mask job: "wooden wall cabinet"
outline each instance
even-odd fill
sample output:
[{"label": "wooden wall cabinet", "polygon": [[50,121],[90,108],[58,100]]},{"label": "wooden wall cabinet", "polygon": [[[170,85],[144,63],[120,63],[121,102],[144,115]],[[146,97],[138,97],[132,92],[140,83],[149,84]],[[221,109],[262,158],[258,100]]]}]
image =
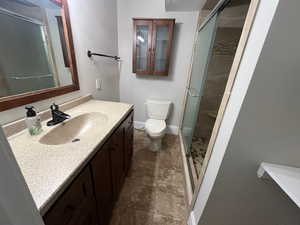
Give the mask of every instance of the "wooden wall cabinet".
[{"label": "wooden wall cabinet", "polygon": [[175,23],[175,19],[133,19],[134,29],[133,52],[133,73],[139,74],[158,75],[167,76],[169,71],[169,67],[171,55],[173,36],[174,27]]},{"label": "wooden wall cabinet", "polygon": [[133,110],[113,133],[102,147],[98,149],[98,151],[78,176],[67,189],[59,198],[50,209],[43,218],[44,218],[45,225],[109,225],[110,220],[113,208],[121,190],[127,173],[131,165],[133,150]]}]

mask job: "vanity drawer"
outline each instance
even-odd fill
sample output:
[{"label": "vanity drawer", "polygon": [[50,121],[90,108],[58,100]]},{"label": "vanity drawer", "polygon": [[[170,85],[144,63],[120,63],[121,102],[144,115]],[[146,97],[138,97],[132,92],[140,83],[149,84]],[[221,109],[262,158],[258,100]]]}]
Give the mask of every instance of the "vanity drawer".
[{"label": "vanity drawer", "polygon": [[52,208],[48,211],[44,218],[45,225],[97,225],[96,210],[96,204],[93,193],[93,188],[92,181],[90,173],[89,168],[85,168],[83,171],[75,180],[65,192],[61,196],[56,202]]}]

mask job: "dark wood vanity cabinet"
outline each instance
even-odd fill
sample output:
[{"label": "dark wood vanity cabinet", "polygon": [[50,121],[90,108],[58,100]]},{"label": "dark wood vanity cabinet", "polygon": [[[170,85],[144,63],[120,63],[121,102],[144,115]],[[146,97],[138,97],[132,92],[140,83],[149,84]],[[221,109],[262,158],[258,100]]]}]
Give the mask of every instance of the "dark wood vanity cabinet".
[{"label": "dark wood vanity cabinet", "polygon": [[131,165],[133,153],[133,139],[134,135],[133,130],[134,132],[133,121],[133,114],[132,114],[125,120],[124,125],[124,137],[125,141],[124,146],[124,169],[126,176],[131,166]]},{"label": "dark wood vanity cabinet", "polygon": [[175,23],[175,19],[133,19],[134,30],[133,49],[133,73],[139,74],[158,75],[168,75],[170,62],[174,27]]},{"label": "dark wood vanity cabinet", "polygon": [[94,196],[92,179],[90,171],[87,166],[80,174],[72,183],[68,189],[67,189],[50,209],[44,217],[44,221],[45,225],[97,225],[97,221],[96,202]]},{"label": "dark wood vanity cabinet", "polygon": [[44,218],[45,225],[109,225],[109,223],[114,205],[117,200],[125,179],[125,177],[131,164],[133,152],[133,110],[113,133],[103,146],[98,151],[89,163],[54,204],[43,218]]},{"label": "dark wood vanity cabinet", "polygon": [[91,162],[91,171],[93,176],[95,195],[97,202],[97,212],[99,221],[99,225],[104,225],[109,223],[110,218],[114,203],[113,194],[112,178],[110,158],[110,144],[108,141],[101,149],[101,151],[97,153],[93,160]]},{"label": "dark wood vanity cabinet", "polygon": [[121,189],[124,182],[125,177],[124,162],[124,142],[125,144],[124,128],[122,124],[115,132],[110,139],[110,154],[111,172],[113,191],[113,197],[115,201],[117,201]]}]

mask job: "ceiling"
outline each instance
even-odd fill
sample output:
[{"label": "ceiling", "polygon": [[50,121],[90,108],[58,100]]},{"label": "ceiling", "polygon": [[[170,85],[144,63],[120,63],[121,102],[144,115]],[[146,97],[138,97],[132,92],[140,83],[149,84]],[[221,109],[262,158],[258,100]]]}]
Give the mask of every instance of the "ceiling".
[{"label": "ceiling", "polygon": [[[229,7],[244,5],[249,4],[251,0],[231,0],[231,1],[228,6]],[[220,0],[207,0],[204,6],[203,7],[204,10],[210,10],[214,8],[219,1]]]},{"label": "ceiling", "polygon": [[[213,9],[220,0],[165,0],[165,3],[166,11],[198,11],[201,9],[209,10]],[[232,6],[237,6],[247,4],[251,3],[250,2],[250,0],[231,0],[229,7]]]},{"label": "ceiling", "polygon": [[22,5],[29,7],[36,7],[36,5],[26,0],[12,0],[10,1],[15,2]]},{"label": "ceiling", "polygon": [[199,9],[201,9],[206,1],[207,0],[165,0],[165,3],[166,11],[199,11]]}]

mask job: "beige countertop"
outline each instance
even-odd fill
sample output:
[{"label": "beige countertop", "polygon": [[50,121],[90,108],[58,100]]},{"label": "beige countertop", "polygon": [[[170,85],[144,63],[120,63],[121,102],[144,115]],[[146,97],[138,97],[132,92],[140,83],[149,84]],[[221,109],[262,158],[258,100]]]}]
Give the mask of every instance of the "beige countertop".
[{"label": "beige countertop", "polygon": [[53,128],[45,125],[46,121],[43,122],[43,132],[37,136],[30,136],[26,129],[21,132],[8,138],[10,144],[36,204],[42,215],[46,214],[45,213],[73,179],[86,164],[91,157],[95,154],[97,147],[103,144],[113,131],[129,113],[133,106],[128,104],[113,102],[91,100],[87,102],[66,111],[72,118],[85,113],[98,112],[107,115],[108,119],[106,123],[98,126],[94,131],[87,135],[78,142],[64,144],[62,145],[46,145],[39,143],[40,138]]}]

